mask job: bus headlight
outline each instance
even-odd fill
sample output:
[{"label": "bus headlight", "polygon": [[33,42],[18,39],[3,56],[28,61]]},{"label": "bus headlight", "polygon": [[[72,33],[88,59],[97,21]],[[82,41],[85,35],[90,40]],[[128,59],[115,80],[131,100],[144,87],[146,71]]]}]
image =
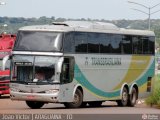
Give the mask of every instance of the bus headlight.
[{"label": "bus headlight", "polygon": [[20,90],[15,88],[10,88],[10,91],[17,92],[21,91]]},{"label": "bus headlight", "polygon": [[54,93],[59,92],[59,89],[53,89],[45,91],[45,93],[50,94]]}]

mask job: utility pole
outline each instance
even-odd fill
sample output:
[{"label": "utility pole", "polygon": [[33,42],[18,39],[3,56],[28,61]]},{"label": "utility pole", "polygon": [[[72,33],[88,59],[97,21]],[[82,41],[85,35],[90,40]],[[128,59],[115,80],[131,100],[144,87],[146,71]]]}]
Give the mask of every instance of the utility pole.
[{"label": "utility pole", "polygon": [[143,7],[149,10],[148,11],[148,12],[143,11],[139,9],[136,9],[132,8],[132,9],[145,14],[148,15],[148,28],[150,31],[151,27],[151,15],[152,15],[160,11],[160,10],[154,11],[156,12],[151,12],[151,10],[159,5],[160,5],[160,3],[157,4],[151,7],[147,6],[146,6],[143,4],[138,3],[136,2],[128,1],[128,3],[135,4]]}]

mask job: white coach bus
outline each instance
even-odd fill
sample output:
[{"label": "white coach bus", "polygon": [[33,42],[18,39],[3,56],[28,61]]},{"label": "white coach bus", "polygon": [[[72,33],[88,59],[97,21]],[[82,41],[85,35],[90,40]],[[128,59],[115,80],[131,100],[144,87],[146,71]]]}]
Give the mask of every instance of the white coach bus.
[{"label": "white coach bus", "polygon": [[155,68],[155,60],[154,56],[155,46],[155,36],[154,32],[150,31],[125,29],[119,28],[114,25],[109,23],[78,21],[67,21],[60,23],[54,23],[51,25],[43,25],[23,27],[19,29],[16,42],[14,47],[11,66],[11,71],[10,96],[12,100],[18,100],[25,101],[28,106],[33,109],[40,108],[47,103],[63,103],[66,107],[71,108],[83,107],[87,105],[96,107],[97,106],[101,106],[102,102],[109,100],[116,101],[119,106],[134,106],[138,98],[146,97],[151,94],[153,87]]}]

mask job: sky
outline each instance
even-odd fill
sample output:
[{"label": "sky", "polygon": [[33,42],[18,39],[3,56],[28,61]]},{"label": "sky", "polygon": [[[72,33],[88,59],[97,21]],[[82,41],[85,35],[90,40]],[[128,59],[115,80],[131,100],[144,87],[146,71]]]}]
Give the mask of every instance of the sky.
[{"label": "sky", "polygon": [[[95,19],[116,20],[122,19],[131,20],[140,19],[144,20],[148,18],[148,15],[145,14],[131,9],[132,8],[138,9],[147,12],[149,10],[141,6],[134,4],[130,4],[125,0],[0,0],[1,1],[6,2],[6,5],[0,5],[0,16],[3,17],[5,16],[10,17],[21,17],[30,18],[34,17],[38,18],[42,16],[51,17],[53,16],[57,18],[61,17],[64,18],[73,18],[77,19],[79,18],[83,18],[87,19],[88,18]],[[146,6],[151,7],[159,3],[160,3],[160,0],[129,0],[132,1],[137,2]],[[160,19],[160,12],[151,15],[151,19]],[[160,5],[158,5],[158,6],[152,9],[151,8],[151,13],[160,10]]]}]

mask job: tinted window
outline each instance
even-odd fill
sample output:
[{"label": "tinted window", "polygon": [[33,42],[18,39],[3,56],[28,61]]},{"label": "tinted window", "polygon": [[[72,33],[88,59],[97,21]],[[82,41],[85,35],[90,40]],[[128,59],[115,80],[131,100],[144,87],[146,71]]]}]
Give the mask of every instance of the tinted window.
[{"label": "tinted window", "polygon": [[133,50],[133,54],[142,54],[143,52],[142,48],[144,47],[142,47],[143,43],[142,45],[142,40],[140,39],[143,39],[139,36],[134,36],[132,37],[133,47],[132,45]]},{"label": "tinted window", "polygon": [[150,54],[154,54],[155,52],[155,37],[149,37],[149,52]]},{"label": "tinted window", "polygon": [[124,37],[123,35],[122,48],[122,53],[127,54],[132,54],[132,36],[126,35]]},{"label": "tinted window", "polygon": [[114,53],[121,53],[121,48],[122,40],[122,36],[120,35],[113,35],[115,34],[111,35],[111,39],[110,43],[111,47],[111,52]]},{"label": "tinted window", "polygon": [[19,51],[35,51],[46,52],[50,52],[61,51],[62,45],[62,33],[51,32],[37,31],[19,31],[17,37],[16,42],[14,48],[15,52],[16,50]]},{"label": "tinted window", "polygon": [[96,33],[88,33],[88,53],[99,53],[100,50],[99,49],[100,34]]},{"label": "tinted window", "polygon": [[143,54],[149,54],[149,37],[142,37],[143,45]]},{"label": "tinted window", "polygon": [[65,33],[64,46],[64,52],[68,52],[89,53],[98,53],[117,54],[122,54],[120,53],[127,54],[154,54],[154,37],[137,36],[127,35],[123,35],[104,33],[93,33],[75,32]]},{"label": "tinted window", "polygon": [[75,50],[76,52],[85,53],[87,52],[87,34],[85,33],[75,32],[74,36],[75,44]]},{"label": "tinted window", "polygon": [[110,53],[111,51],[110,39],[111,35],[107,34],[101,34],[100,39],[99,43],[100,41],[100,53]]},{"label": "tinted window", "polygon": [[73,52],[71,53],[75,52],[75,51],[74,38],[73,40],[74,36],[73,38],[74,33],[72,32],[70,33],[66,33],[64,37],[64,45],[63,43],[64,48],[63,46],[64,52]]}]

